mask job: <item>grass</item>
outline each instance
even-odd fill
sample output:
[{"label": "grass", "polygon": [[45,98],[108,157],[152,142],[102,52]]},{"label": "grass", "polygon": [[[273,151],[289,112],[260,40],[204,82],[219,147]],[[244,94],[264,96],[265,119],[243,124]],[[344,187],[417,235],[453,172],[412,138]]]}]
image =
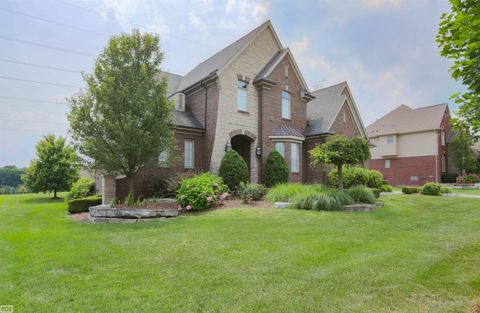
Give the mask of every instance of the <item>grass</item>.
[{"label": "grass", "polygon": [[386,207],[370,213],[325,212],[281,209],[265,209],[243,208],[219,210],[162,221],[137,224],[80,224],[67,217],[65,203],[34,195],[0,196],[0,305],[12,304],[15,312],[321,312],[468,312],[480,301],[480,199],[461,199],[415,195],[391,195],[382,197]]}]

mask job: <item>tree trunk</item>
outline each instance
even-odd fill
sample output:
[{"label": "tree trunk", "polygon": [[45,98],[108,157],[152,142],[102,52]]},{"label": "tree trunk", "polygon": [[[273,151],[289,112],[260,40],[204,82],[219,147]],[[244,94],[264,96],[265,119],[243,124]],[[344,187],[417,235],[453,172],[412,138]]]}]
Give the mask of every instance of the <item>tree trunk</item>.
[{"label": "tree trunk", "polygon": [[53,199],[57,199],[57,191],[58,190],[54,189],[54,195]]},{"label": "tree trunk", "polygon": [[339,190],[342,191],[343,191],[343,171],[342,173],[343,168],[342,163],[341,163],[337,165],[338,178]]},{"label": "tree trunk", "polygon": [[134,195],[134,183],[133,176],[127,176],[128,184],[128,188],[129,194],[131,193],[133,197]]}]

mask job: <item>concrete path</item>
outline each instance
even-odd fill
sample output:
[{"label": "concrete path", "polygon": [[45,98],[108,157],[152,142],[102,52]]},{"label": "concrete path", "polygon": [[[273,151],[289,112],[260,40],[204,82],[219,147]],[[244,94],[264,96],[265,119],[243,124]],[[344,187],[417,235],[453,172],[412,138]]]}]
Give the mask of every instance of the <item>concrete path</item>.
[{"label": "concrete path", "polygon": [[[454,197],[458,197],[475,198],[479,198],[480,200],[480,195],[476,195],[462,194],[458,194],[453,193],[449,194],[443,194],[443,196]],[[395,195],[402,194],[402,192],[400,191],[395,191],[388,193],[382,192],[381,195]]]}]

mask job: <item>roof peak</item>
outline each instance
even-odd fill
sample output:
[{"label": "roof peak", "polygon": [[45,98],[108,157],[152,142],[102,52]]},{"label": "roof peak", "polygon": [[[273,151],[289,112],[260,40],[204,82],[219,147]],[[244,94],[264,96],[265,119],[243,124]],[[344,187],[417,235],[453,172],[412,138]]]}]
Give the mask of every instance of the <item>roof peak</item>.
[{"label": "roof peak", "polygon": [[329,86],[320,88],[314,91],[311,92],[313,93],[327,89],[340,86],[341,85],[345,85],[349,83],[347,81],[343,81],[341,82],[340,82],[336,84]]}]

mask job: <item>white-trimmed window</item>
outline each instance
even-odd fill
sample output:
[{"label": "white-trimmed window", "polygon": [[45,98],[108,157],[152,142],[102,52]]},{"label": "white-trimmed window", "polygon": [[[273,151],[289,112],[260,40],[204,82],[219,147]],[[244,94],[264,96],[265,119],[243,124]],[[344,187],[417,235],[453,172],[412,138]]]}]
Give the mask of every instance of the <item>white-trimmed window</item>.
[{"label": "white-trimmed window", "polygon": [[284,158],[285,156],[285,143],[283,142],[276,142],[275,145],[275,150],[277,150]]},{"label": "white-trimmed window", "polygon": [[441,145],[444,146],[445,146],[445,131],[443,128],[441,131]]},{"label": "white-trimmed window", "polygon": [[194,166],[194,141],[190,139],[186,139],[184,142],[184,167],[187,168],[193,168]]},{"label": "white-trimmed window", "polygon": [[390,160],[385,160],[385,168],[388,169],[391,167],[391,163]]},{"label": "white-trimmed window", "polygon": [[282,91],[282,118],[285,119],[291,119],[291,97],[290,93],[286,91]]},{"label": "white-trimmed window", "polygon": [[395,141],[395,137],[394,135],[391,135],[387,136],[387,143],[389,144],[393,144]]},{"label": "white-trimmed window", "polygon": [[301,146],[297,143],[291,143],[291,171],[294,173],[299,173],[300,171],[300,165],[299,150],[299,146]]},{"label": "white-trimmed window", "polygon": [[238,80],[237,83],[237,110],[239,111],[248,112],[248,95],[247,82],[246,82],[242,80]]},{"label": "white-trimmed window", "polygon": [[410,176],[410,181],[414,182],[418,182],[419,180],[419,176]]},{"label": "white-trimmed window", "polygon": [[169,166],[168,162],[169,156],[168,150],[165,150],[159,155],[158,160],[158,166],[162,168],[168,168]]}]

